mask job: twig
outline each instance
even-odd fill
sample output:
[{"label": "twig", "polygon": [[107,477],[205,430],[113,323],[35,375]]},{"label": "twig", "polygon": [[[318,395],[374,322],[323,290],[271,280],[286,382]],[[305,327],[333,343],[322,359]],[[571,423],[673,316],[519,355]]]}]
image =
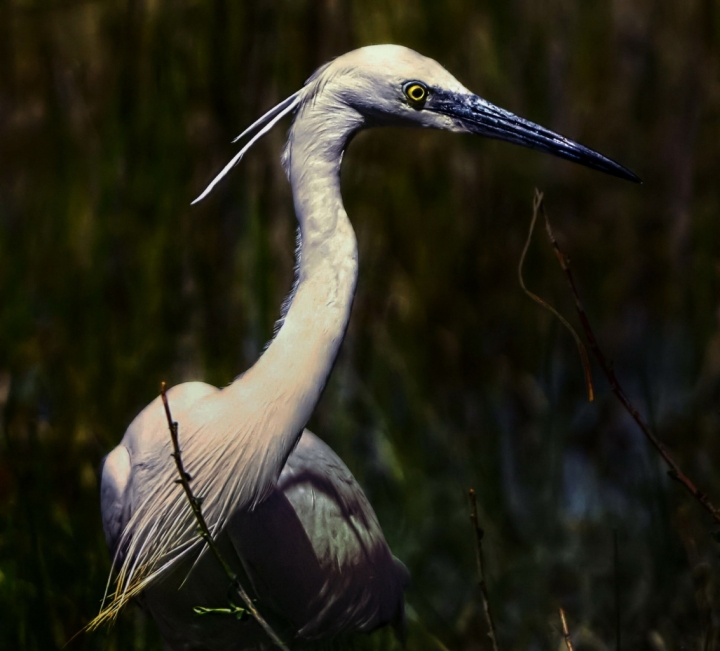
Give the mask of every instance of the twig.
[{"label": "twig", "polygon": [[563,608],[559,608],[559,613],[562,625],[563,634],[566,646],[568,651],[574,651],[568,627],[565,613]]},{"label": "twig", "polygon": [[533,214],[527,237],[520,259],[518,266],[518,279],[521,288],[528,297],[552,313],[571,334],[576,344],[583,368],[589,402],[594,402],[594,389],[591,368],[586,348],[575,330],[565,318],[551,305],[527,288],[523,276],[523,267],[531,242],[538,214],[538,210],[542,202],[543,197],[541,193],[536,193],[533,205]]},{"label": "twig", "polygon": [[612,391],[620,402],[636,423],[652,446],[656,449],[669,468],[668,475],[686,489],[712,517],[716,522],[720,523],[720,511],[709,499],[707,494],[698,489],[695,485],[682,471],[666,447],[656,436],[645,422],[628,398],[618,381],[612,364],[608,361],[600,348],[581,301],[570,267],[570,261],[561,250],[551,228],[544,206],[542,193],[536,190],[535,199],[544,218],[548,235],[562,269],[567,279],[584,332],[590,348],[601,367]]},{"label": "twig", "polygon": [[180,478],[175,482],[181,484],[198,525],[200,535],[220,564],[231,583],[231,588],[236,591],[254,618],[265,631],[274,644],[285,651],[289,650],[258,611],[234,572],[220,552],[209,529],[202,512],[202,498],[195,496],[190,485],[192,477],[185,469],[182,459],[178,432],[180,427],[172,418],[166,390],[166,382],[161,382],[161,395],[170,432],[173,448],[172,456],[175,462]]},{"label": "twig", "polygon": [[495,624],[491,613],[488,592],[485,580],[485,575],[484,560],[482,548],[482,539],[484,535],[484,531],[479,524],[476,495],[475,491],[471,488],[469,492],[471,507],[470,519],[475,531],[476,537],[476,557],[478,572],[479,583],[483,604],[484,613],[488,627],[488,636],[491,639],[494,651],[499,651],[498,646]]}]

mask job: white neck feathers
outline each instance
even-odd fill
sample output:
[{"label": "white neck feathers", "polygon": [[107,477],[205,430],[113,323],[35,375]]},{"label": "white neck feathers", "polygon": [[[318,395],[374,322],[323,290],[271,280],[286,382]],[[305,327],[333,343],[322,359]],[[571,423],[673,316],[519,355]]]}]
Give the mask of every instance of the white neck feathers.
[{"label": "white neck feathers", "polygon": [[[362,124],[360,115],[345,107],[326,106],[322,96],[303,108],[294,123],[289,136],[286,159],[301,236],[301,246],[298,252],[298,284],[282,326],[260,359],[237,383],[242,399],[246,401],[248,388],[252,387],[253,399],[267,406],[262,425],[262,444],[273,453],[266,456],[265,476],[275,481],[320,398],[342,342],[348,321],[357,279],[357,244],[354,232],[343,206],[340,188],[340,164],[347,141]],[[234,385],[225,390],[232,393]]]}]

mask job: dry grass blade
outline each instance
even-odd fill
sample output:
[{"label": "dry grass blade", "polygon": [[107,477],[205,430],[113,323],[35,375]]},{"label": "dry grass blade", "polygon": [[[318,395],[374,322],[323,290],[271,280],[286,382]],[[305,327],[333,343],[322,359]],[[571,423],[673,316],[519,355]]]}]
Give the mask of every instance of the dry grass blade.
[{"label": "dry grass blade", "polygon": [[488,628],[488,636],[491,639],[494,651],[498,651],[498,645],[495,624],[491,612],[487,587],[485,580],[485,575],[484,560],[482,548],[482,539],[485,534],[479,524],[476,494],[472,487],[469,491],[469,495],[471,506],[470,518],[476,535],[476,558],[478,571],[479,585],[481,592],[484,612]]},{"label": "dry grass blade", "polygon": [[574,651],[568,627],[565,613],[563,609],[559,607],[559,613],[561,621],[564,640],[568,651]]},{"label": "dry grass blade", "polygon": [[619,383],[611,363],[607,360],[598,343],[580,298],[570,267],[569,260],[561,250],[552,230],[548,217],[544,208],[542,193],[536,190],[534,205],[538,207],[534,212],[541,211],[545,220],[547,233],[561,267],[565,275],[571,292],[575,302],[577,312],[590,348],[601,368],[608,382],[613,393],[636,423],[647,439],[660,455],[668,466],[668,475],[685,488],[690,495],[708,512],[715,521],[720,524],[720,511],[709,499],[706,493],[698,489],[692,480],[683,472],[666,447],[656,436],[630,401],[625,392]]},{"label": "dry grass blade", "polygon": [[247,609],[273,642],[277,646],[285,651],[289,650],[258,611],[230,566],[224,558],[217,547],[202,513],[202,500],[195,495],[190,485],[191,475],[186,471],[183,463],[179,441],[179,424],[173,420],[166,390],[166,382],[161,382],[161,395],[171,437],[173,448],[172,456],[175,462],[179,475],[178,483],[182,486],[198,526],[201,536],[222,567],[230,582],[232,588],[241,598]]},{"label": "dry grass blade", "polygon": [[518,267],[518,277],[520,286],[527,296],[544,308],[551,312],[563,325],[571,334],[576,344],[580,357],[583,368],[589,402],[594,402],[594,389],[591,368],[587,351],[578,334],[566,319],[553,307],[526,287],[523,276],[523,269],[524,263],[531,241],[537,219],[539,209],[541,208],[543,200],[543,194],[536,190],[533,206],[533,214],[528,234],[520,259]]}]

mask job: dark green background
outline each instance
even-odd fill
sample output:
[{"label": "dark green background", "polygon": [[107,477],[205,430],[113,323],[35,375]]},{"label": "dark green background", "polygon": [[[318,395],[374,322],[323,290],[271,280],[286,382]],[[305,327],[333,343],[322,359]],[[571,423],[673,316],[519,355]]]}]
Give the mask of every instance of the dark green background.
[{"label": "dark green background", "polygon": [[[114,0],[105,2],[4,0],[0,10],[0,649],[56,650],[96,614],[110,567],[99,518],[97,467],[137,412],[158,393],[159,382],[202,379],[222,386],[254,362],[267,339],[292,280],[294,223],[290,191],[278,163],[287,123],[262,140],[208,201],[192,209],[188,204],[237,149],[229,141],[268,107],[295,91],[318,64],[357,46],[386,42],[402,43],[440,61],[468,87],[498,104],[619,159],[646,181],[639,187],[517,147],[466,136],[395,129],[361,133],[345,156],[342,190],[359,239],[360,280],[347,337],[330,383],[310,426],[340,454],[368,493],[395,553],[411,569],[409,649],[488,649],[475,575],[473,538],[467,516],[466,487],[477,487],[486,542],[489,585],[503,651],[559,649],[558,605],[566,608],[578,649],[613,649],[616,636],[612,540],[616,529],[623,649],[712,649],[719,637],[718,552],[709,518],[673,482],[596,371],[598,400],[587,404],[577,352],[567,332],[519,291],[516,273],[536,186],[544,190],[556,231],[573,264],[591,319],[629,394],[695,480],[720,502],[720,189],[720,6],[716,0],[374,0],[268,1]],[[132,606],[114,628],[77,638],[67,649],[159,649],[154,625]],[[540,230],[525,270],[528,285],[576,321],[568,288]],[[373,648],[395,648],[386,634],[368,641]]]}]

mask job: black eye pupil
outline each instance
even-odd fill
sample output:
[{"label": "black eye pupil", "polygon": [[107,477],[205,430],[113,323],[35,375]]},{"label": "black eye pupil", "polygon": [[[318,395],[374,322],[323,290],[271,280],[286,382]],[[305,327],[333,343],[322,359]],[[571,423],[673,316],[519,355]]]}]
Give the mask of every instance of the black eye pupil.
[{"label": "black eye pupil", "polygon": [[406,97],[414,108],[418,109],[422,108],[428,96],[428,90],[422,83],[416,82],[409,82],[403,86],[403,91]]}]

